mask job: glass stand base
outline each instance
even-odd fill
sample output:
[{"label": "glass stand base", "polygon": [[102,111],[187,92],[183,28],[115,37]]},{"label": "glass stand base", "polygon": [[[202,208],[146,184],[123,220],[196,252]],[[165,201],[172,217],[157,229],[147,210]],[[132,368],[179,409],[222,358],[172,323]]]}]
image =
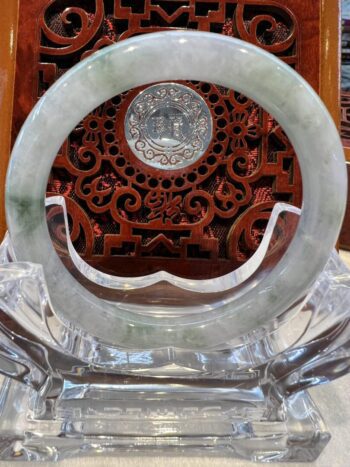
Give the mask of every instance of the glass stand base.
[{"label": "glass stand base", "polygon": [[[18,263],[11,260],[11,246],[8,242],[0,253],[0,334],[0,413],[0,460],[52,461],[86,455],[178,454],[203,456],[216,455],[263,462],[314,461],[331,438],[306,389],[328,382],[350,373],[350,274],[336,253],[332,254],[325,269],[304,301],[287,310],[282,310],[278,317],[251,332],[213,347],[205,340],[202,347],[197,344],[198,335],[191,329],[186,338],[193,348],[155,345],[150,341],[148,347],[120,346],[118,342],[105,342],[60,319],[53,310],[41,267],[30,263]],[[73,316],[76,311],[73,306],[70,310]]]},{"label": "glass stand base", "polygon": [[313,461],[318,457],[330,438],[324,423],[307,391],[299,392],[284,401],[277,413],[270,410],[260,387],[241,390],[227,385],[215,386],[209,381],[202,380],[200,384],[187,381],[170,384],[159,382],[136,381],[123,382],[123,386],[116,384],[65,384],[57,397],[47,398],[21,383],[5,378],[2,383],[0,398],[1,406],[0,429],[0,460],[15,461],[54,461],[83,455],[172,454],[236,457],[259,462],[302,461]]}]

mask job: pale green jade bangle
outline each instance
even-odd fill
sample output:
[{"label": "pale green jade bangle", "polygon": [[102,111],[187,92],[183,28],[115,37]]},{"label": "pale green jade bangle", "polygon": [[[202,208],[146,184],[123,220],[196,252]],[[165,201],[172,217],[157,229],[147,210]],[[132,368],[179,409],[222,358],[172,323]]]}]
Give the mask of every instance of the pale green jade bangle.
[{"label": "pale green jade bangle", "polygon": [[[215,347],[262,325],[281,314],[304,296],[324,267],[338,236],[345,207],[347,184],[343,151],[336,127],[319,97],[297,73],[277,58],[250,44],[221,35],[199,32],[173,31],[139,36],[116,44],[93,55],[73,68],[54,84],[36,106],[25,123],[14,147],[7,176],[6,195],[7,222],[17,260],[42,264],[47,282],[52,307],[59,319],[85,333],[112,345],[139,349],[175,346],[181,348],[195,349]],[[48,177],[55,157],[61,145],[72,129],[93,109],[114,96],[132,88],[149,83],[176,80],[195,80],[213,83],[241,92],[254,100],[274,116],[284,129],[295,148],[300,164],[303,182],[303,208],[297,231],[286,253],[277,265],[252,288],[241,291],[239,295],[230,291],[217,309],[204,310],[202,315],[174,317],[141,315],[127,310],[127,303],[111,303],[98,298],[89,292],[75,280],[62,264],[52,245],[45,217],[44,202]]]}]

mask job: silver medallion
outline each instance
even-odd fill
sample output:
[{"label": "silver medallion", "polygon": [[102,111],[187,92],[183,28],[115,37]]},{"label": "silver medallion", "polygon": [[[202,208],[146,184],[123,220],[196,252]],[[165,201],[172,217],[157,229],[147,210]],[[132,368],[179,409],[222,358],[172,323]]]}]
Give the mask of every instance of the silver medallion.
[{"label": "silver medallion", "polygon": [[212,136],[212,118],[208,107],[203,98],[190,88],[176,83],[163,83],[151,86],[137,95],[130,105],[125,118],[125,132],[128,143],[132,151],[142,162],[153,167],[169,170],[173,170],[186,167],[197,161],[204,153],[208,147]]}]

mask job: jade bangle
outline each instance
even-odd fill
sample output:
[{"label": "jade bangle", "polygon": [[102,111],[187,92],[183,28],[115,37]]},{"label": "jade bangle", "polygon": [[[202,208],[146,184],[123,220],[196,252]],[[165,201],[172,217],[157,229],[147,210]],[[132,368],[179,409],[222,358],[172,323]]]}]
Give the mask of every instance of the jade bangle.
[{"label": "jade bangle", "polygon": [[[345,207],[347,185],[343,151],[336,127],[318,96],[298,74],[277,58],[250,44],[226,36],[203,32],[173,31],[138,36],[104,49],[75,66],[53,85],[34,108],[23,127],[13,150],[7,177],[6,192],[7,223],[17,260],[38,263],[43,266],[53,310],[59,319],[82,332],[112,345],[139,349],[174,346],[191,349],[214,347],[263,325],[303,298],[326,264],[339,232]],[[47,182],[53,162],[60,147],[73,128],[91,111],[105,101],[132,88],[150,83],[174,80],[194,80],[214,83],[243,93],[255,101],[276,118],[286,132],[298,155],[303,179],[303,208],[297,231],[286,253],[277,265],[252,288],[241,289],[239,294],[229,290],[217,307],[208,306],[202,315],[176,317],[141,315],[129,309],[127,303],[112,303],[101,299],[89,292],[75,280],[63,265],[54,249],[48,232],[44,204]]]}]

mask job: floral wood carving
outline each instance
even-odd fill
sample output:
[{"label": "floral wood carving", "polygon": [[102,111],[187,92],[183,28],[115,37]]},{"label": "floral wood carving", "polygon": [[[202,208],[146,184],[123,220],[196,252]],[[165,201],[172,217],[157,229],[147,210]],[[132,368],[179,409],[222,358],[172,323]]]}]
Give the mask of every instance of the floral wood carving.
[{"label": "floral wood carving", "polygon": [[[185,169],[166,171],[148,166],[134,156],[126,141],[123,122],[130,103],[143,88],[133,89],[106,102],[85,118],[71,134],[56,159],[48,186],[49,194],[63,194],[68,200],[68,209],[75,248],[90,264],[118,275],[141,275],[161,269],[184,276],[197,278],[215,276],[233,270],[249,258],[259,245],[271,210],[275,202],[282,201],[301,206],[301,183],[299,170],[293,148],[279,125],[259,106],[241,94],[209,83],[181,82],[195,91],[206,101],[213,118],[213,138],[205,154],[196,162]],[[66,70],[98,49],[135,35],[173,28],[199,29],[237,37],[257,45],[273,53],[296,69],[300,69],[298,22],[293,12],[282,1],[242,0],[213,1],[145,0],[136,1],[128,0],[53,0],[46,3],[38,22],[40,42],[40,53],[37,67],[38,79],[37,97],[41,96]]]}]

